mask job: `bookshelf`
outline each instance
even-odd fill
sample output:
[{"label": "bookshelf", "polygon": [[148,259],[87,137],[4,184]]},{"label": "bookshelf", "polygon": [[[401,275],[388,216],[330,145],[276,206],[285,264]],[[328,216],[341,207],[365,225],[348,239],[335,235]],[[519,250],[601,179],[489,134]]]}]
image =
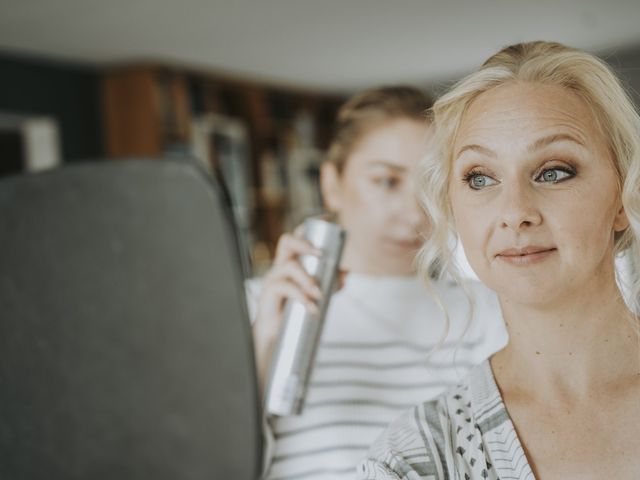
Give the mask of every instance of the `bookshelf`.
[{"label": "bookshelf", "polygon": [[234,203],[234,212],[253,273],[261,273],[273,257],[278,237],[285,231],[291,229],[307,215],[316,213],[322,208],[318,184],[318,168],[331,137],[335,115],[343,97],[281,87],[158,65],[130,65],[106,71],[102,80],[102,95],[106,150],[110,158],[150,157],[155,158],[176,154],[196,156],[206,168],[220,172],[228,186]]}]

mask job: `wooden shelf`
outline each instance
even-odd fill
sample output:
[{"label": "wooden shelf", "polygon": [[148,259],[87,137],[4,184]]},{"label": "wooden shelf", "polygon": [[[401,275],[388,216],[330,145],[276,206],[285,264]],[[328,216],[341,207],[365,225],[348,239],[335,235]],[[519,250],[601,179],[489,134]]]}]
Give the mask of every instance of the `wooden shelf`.
[{"label": "wooden shelf", "polygon": [[136,157],[161,157],[167,146],[176,143],[188,143],[191,116],[189,98],[186,79],[183,75],[155,67],[143,67],[118,69],[108,73],[103,77],[102,90],[106,151],[111,158]]},{"label": "wooden shelf", "polygon": [[[328,145],[336,112],[343,98],[219,77],[206,73],[181,70],[155,65],[134,65],[110,70],[103,76],[102,89],[106,151],[111,158],[144,157],[157,158],[177,148],[187,152],[192,148],[191,127],[194,120],[214,115],[244,124],[248,136],[247,155],[248,187],[254,194],[255,203],[251,217],[252,241],[267,246],[272,254],[278,238],[284,231],[290,209],[286,170],[294,149],[298,147],[296,123],[302,111],[311,127],[312,139],[306,135],[304,148],[322,152]],[[271,163],[267,169],[266,158]],[[211,158],[217,158],[214,151]]]}]

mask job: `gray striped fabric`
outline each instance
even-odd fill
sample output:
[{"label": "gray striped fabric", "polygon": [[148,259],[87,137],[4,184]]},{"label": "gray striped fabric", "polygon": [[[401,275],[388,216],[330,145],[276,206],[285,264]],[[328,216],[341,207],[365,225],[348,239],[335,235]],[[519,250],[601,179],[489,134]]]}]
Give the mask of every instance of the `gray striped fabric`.
[{"label": "gray striped fabric", "polygon": [[[397,369],[389,368],[379,371],[346,362],[318,362],[311,380],[309,394],[303,416],[271,420],[271,430],[275,443],[268,476],[268,480],[317,479],[352,479],[358,460],[364,456],[372,442],[394,418],[424,398],[433,397],[455,384],[454,380],[462,367],[454,367],[451,363],[445,368],[440,368],[436,375],[424,360],[431,346],[425,344],[419,352],[397,344],[387,348],[367,349],[365,341],[358,346],[342,347],[319,345],[319,358],[344,357],[360,357],[370,362],[375,359],[393,358],[412,359],[414,361],[403,361]],[[450,354],[453,347],[448,345],[439,355]],[[477,348],[480,344],[471,344],[470,349]]]},{"label": "gray striped fabric", "polygon": [[392,424],[371,448],[366,459],[357,467],[360,480],[404,479],[409,480],[498,480],[534,480],[533,474],[501,398],[488,361],[474,369],[464,382],[434,400],[412,408]]},{"label": "gray striped fabric", "polygon": [[327,317],[302,415],[270,419],[265,433],[267,440],[267,458],[266,479],[271,480],[342,480],[353,479],[358,462],[366,453],[371,444],[392,420],[412,406],[437,396],[461,381],[469,371],[506,343],[506,334],[494,295],[482,287],[474,296],[478,305],[475,321],[461,340],[467,321],[467,303],[460,289],[444,283],[437,285],[438,293],[449,310],[451,321],[449,335],[441,348],[433,352],[446,325],[443,314],[417,277],[372,277],[350,274],[344,288],[333,297]]}]

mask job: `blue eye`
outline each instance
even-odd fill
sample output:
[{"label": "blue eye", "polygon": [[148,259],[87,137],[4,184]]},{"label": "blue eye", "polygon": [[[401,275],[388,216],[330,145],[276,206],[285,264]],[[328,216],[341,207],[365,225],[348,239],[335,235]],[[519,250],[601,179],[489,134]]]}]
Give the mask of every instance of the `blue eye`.
[{"label": "blue eye", "polygon": [[575,172],[568,171],[562,168],[552,168],[550,169],[545,169],[537,176],[535,180],[542,183],[557,183],[572,177],[575,176]]},{"label": "blue eye", "polygon": [[483,189],[488,186],[494,185],[498,183],[496,180],[487,175],[482,174],[478,173],[471,172],[465,176],[464,181],[468,184],[470,188],[477,190]]}]

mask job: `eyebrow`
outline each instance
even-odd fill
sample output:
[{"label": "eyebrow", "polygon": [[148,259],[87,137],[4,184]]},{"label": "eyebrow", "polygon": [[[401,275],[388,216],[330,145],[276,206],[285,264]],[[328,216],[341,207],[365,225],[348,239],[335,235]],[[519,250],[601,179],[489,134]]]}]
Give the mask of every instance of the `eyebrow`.
[{"label": "eyebrow", "polygon": [[569,141],[577,144],[583,147],[585,147],[584,143],[578,139],[571,135],[567,134],[554,134],[539,139],[533,142],[527,149],[530,152],[534,151],[549,145],[556,142],[565,141]]},{"label": "eyebrow", "polygon": [[[569,141],[577,144],[583,147],[585,147],[583,142],[571,135],[567,134],[553,134],[539,139],[535,141],[527,147],[527,151],[530,152],[537,150],[556,142],[565,141]],[[466,151],[473,151],[492,158],[496,158],[496,153],[490,149],[477,144],[469,144],[461,148],[456,157],[458,158]]]},{"label": "eyebrow", "polygon": [[380,166],[384,167],[400,172],[406,171],[407,169],[406,167],[382,160],[377,160],[370,162],[368,166],[371,167],[376,167]]},{"label": "eyebrow", "polygon": [[483,155],[491,157],[496,159],[496,153],[491,150],[487,148],[477,144],[471,144],[463,146],[455,157],[458,158],[466,151],[474,151]]}]

